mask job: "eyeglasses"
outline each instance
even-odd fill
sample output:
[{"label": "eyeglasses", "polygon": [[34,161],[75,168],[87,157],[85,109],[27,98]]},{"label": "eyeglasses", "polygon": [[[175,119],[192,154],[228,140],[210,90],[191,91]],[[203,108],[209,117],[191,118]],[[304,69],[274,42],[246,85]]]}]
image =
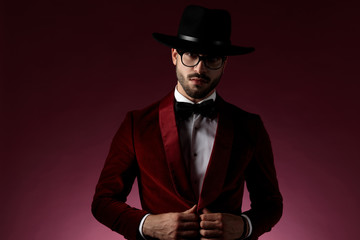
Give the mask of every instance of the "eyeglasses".
[{"label": "eyeglasses", "polygon": [[189,52],[180,51],[176,50],[181,57],[181,61],[184,66],[189,67],[193,67],[199,64],[200,61],[203,60],[204,65],[208,68],[212,70],[216,70],[221,68],[225,62],[226,58],[225,56],[213,56],[209,55],[205,56],[201,56],[198,54],[193,53]]}]

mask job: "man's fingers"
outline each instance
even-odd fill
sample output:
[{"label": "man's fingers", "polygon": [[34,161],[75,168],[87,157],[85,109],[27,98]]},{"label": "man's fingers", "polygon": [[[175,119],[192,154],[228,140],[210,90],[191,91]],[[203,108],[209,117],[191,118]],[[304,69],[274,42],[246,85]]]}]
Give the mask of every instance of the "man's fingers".
[{"label": "man's fingers", "polygon": [[180,233],[176,236],[181,239],[181,238],[185,239],[192,238],[198,238],[199,236],[199,231],[197,230],[193,230],[189,231],[184,231],[178,232]]},{"label": "man's fingers", "polygon": [[198,222],[199,218],[197,214],[196,213],[197,205],[194,205],[193,207],[179,214],[179,220],[182,221],[191,221]]},{"label": "man's fingers", "polygon": [[222,223],[218,221],[201,221],[200,224],[200,228],[205,229],[222,229],[223,227]]},{"label": "man's fingers", "polygon": [[200,215],[201,220],[204,221],[214,221],[219,220],[217,221],[222,221],[222,214],[220,213],[204,213]]},{"label": "man's fingers", "polygon": [[223,234],[223,231],[218,229],[209,230],[201,229],[200,232],[201,236],[205,238],[221,238]]},{"label": "man's fingers", "polygon": [[179,225],[178,229],[181,230],[198,230],[199,228],[199,224],[196,220],[195,222],[183,222],[180,224]]},{"label": "man's fingers", "polygon": [[206,208],[204,208],[203,211],[204,215],[205,214],[213,213],[211,211]]},{"label": "man's fingers", "polygon": [[203,214],[200,215],[201,219],[201,220],[212,221],[220,220],[221,222],[221,216],[223,216],[219,213],[214,213],[209,210],[206,208],[203,209]]},{"label": "man's fingers", "polygon": [[196,206],[196,203],[193,207],[183,212],[184,213],[196,213],[197,204]]},{"label": "man's fingers", "polygon": [[199,217],[194,213],[190,213],[184,214],[186,213],[182,213],[178,215],[178,221],[183,222],[199,222]]}]

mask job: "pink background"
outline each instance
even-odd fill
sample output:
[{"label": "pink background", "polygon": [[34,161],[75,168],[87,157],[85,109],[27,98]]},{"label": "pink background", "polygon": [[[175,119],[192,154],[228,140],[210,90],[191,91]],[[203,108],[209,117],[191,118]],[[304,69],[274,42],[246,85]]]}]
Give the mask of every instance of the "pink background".
[{"label": "pink background", "polygon": [[[182,10],[191,1],[133,1],[129,4],[118,1],[44,1],[14,1],[0,7],[5,15],[2,29],[1,116],[1,207],[0,238],[8,240],[49,240],[72,239],[76,240],[121,239],[118,235],[97,222],[91,215],[90,207],[94,190],[112,138],[127,111],[143,107],[159,99],[172,90],[176,82],[169,49],[153,40],[150,34],[155,31],[175,35]],[[321,1],[266,1],[192,1],[212,8],[217,7],[228,9],[233,17],[233,44],[257,47],[252,55],[231,57],[218,91],[224,98],[248,111],[258,113],[262,116],[272,140],[280,186],[284,197],[284,216],[274,230],[261,238],[270,240],[337,239],[357,239],[360,206],[359,170],[360,166],[359,61],[360,56],[359,17],[359,4],[354,1],[327,0]],[[137,194],[133,192],[128,200],[131,205],[139,206]]]}]

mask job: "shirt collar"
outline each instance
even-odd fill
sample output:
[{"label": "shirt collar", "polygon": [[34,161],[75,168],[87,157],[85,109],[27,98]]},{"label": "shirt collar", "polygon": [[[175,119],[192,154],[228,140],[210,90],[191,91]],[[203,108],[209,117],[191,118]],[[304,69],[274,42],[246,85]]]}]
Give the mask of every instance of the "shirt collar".
[{"label": "shirt collar", "polygon": [[[192,102],[192,101],[188,99],[179,92],[175,86],[175,88],[174,95],[177,102],[184,102],[194,104],[194,102]],[[199,102],[198,103],[198,104],[204,101],[212,99],[214,102],[216,99],[216,89],[211,95],[204,99]]]}]

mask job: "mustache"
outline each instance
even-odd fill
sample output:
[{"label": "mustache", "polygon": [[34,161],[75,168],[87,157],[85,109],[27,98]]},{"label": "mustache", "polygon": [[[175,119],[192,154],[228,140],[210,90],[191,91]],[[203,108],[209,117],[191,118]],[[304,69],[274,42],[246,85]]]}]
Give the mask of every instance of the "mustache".
[{"label": "mustache", "polygon": [[187,76],[190,80],[190,78],[195,78],[193,77],[197,78],[201,78],[204,79],[208,81],[210,81],[210,77],[206,76],[208,75],[195,73],[194,74],[190,74]]}]

